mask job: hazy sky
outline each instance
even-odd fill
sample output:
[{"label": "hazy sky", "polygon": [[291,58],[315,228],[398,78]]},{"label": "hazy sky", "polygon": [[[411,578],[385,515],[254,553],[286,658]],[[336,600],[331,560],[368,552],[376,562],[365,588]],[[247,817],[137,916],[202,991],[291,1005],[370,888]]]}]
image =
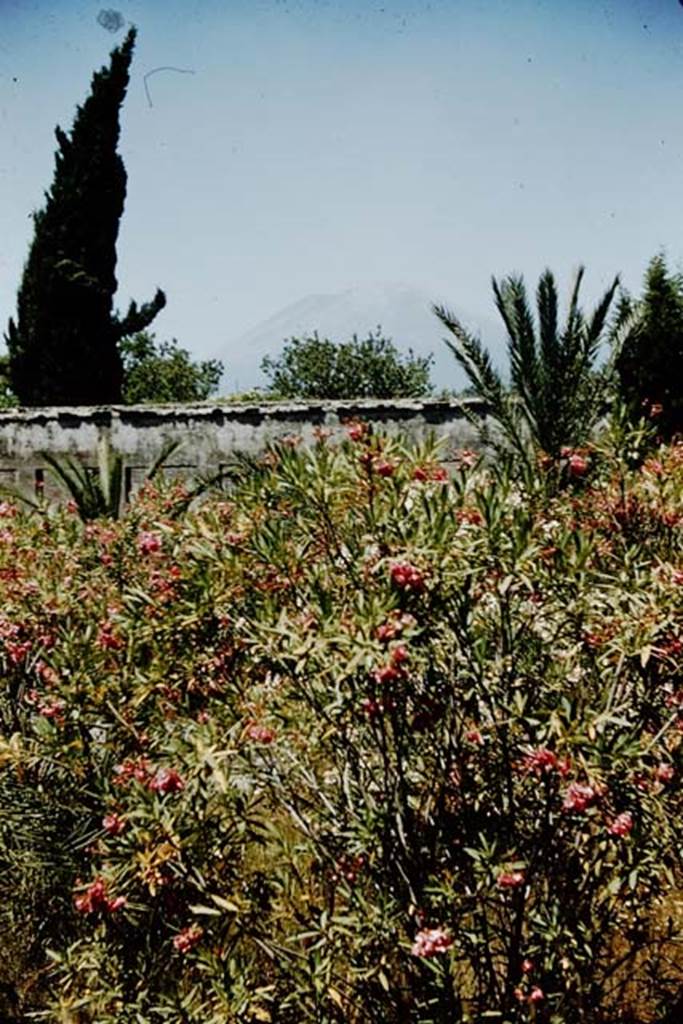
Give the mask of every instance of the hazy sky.
[{"label": "hazy sky", "polygon": [[[618,270],[629,289],[638,288],[646,262],[661,247],[677,267],[683,262],[683,4],[678,0],[504,0],[116,0],[110,5],[140,30],[122,125],[121,150],[130,180],[119,240],[119,305],[149,298],[158,284],[167,291],[168,306],[154,324],[159,337],[175,336],[197,355],[220,354],[230,367],[230,341],[280,308],[311,293],[334,292],[367,282],[400,281],[426,288],[438,299],[490,314],[490,275],[522,270],[533,285],[543,266],[551,265],[564,285],[577,263],[587,264],[586,299],[596,295]],[[104,5],[76,0],[0,0],[0,320],[10,315],[32,231],[30,216],[52,179],[55,123],[69,129],[76,104],[86,98],[92,73],[125,34],[105,31],[96,18]],[[144,80],[146,73],[167,65],[195,72],[160,71]]]}]

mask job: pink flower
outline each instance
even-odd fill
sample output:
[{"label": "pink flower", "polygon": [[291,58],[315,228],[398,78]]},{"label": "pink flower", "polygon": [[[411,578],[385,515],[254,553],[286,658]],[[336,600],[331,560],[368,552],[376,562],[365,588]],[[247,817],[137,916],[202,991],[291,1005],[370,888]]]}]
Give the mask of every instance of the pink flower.
[{"label": "pink flower", "polygon": [[48,719],[61,719],[67,703],[64,700],[56,698],[49,698],[44,700],[39,701],[37,707],[38,713],[42,716]]},{"label": "pink flower", "polygon": [[656,773],[656,777],[659,782],[666,783],[670,782],[673,778],[674,774],[674,770],[673,765],[663,762],[657,766]]},{"label": "pink flower", "polygon": [[97,641],[98,646],[105,650],[121,650],[125,645],[125,640],[118,635],[115,631],[115,626],[110,620],[103,622],[98,632]]},{"label": "pink flower", "polygon": [[525,958],[522,962],[521,967],[522,973],[526,974],[530,974],[534,968],[534,964],[529,958]]},{"label": "pink flower", "polygon": [[523,768],[528,772],[532,772],[537,775],[548,774],[557,768],[558,762],[556,754],[551,750],[547,748],[537,748],[524,757],[523,764]]},{"label": "pink flower", "polygon": [[127,826],[126,820],[118,814],[114,812],[104,816],[102,823],[104,830],[113,836],[117,836],[123,832]]},{"label": "pink flower", "polygon": [[424,578],[420,570],[411,564],[406,562],[397,562],[392,565],[390,572],[392,581],[399,589],[411,591],[418,593],[424,590]]},{"label": "pink flower", "polygon": [[568,467],[570,475],[577,478],[585,476],[589,467],[589,463],[587,459],[575,452],[574,454],[570,455],[568,461]]},{"label": "pink flower", "polygon": [[158,534],[150,531],[142,531],[138,537],[138,548],[141,553],[146,554],[153,554],[159,552],[161,548],[161,540]]},{"label": "pink flower", "polygon": [[379,460],[374,463],[374,469],[377,474],[382,477],[392,477],[396,469],[396,464],[388,460]]},{"label": "pink flower", "polygon": [[599,794],[593,786],[582,784],[577,782],[573,782],[568,786],[563,804],[563,810],[568,811],[582,812],[594,804],[597,799]]},{"label": "pink flower", "polygon": [[133,779],[138,782],[145,785],[149,784],[151,772],[151,767],[148,760],[143,755],[135,759],[126,758],[123,763],[115,766],[114,770],[116,777],[114,780],[115,784],[123,785],[129,782]]},{"label": "pink flower", "polygon": [[525,880],[524,872],[519,871],[514,871],[510,872],[502,872],[497,879],[497,885],[501,888],[516,888],[524,884]]},{"label": "pink flower", "polygon": [[484,744],[484,739],[482,734],[479,729],[474,728],[468,730],[465,734],[466,741],[474,745],[480,746]]},{"label": "pink flower", "polygon": [[179,792],[183,790],[185,785],[184,781],[178,772],[174,769],[160,768],[149,783],[149,789],[162,794]]},{"label": "pink flower", "polygon": [[412,956],[429,958],[446,951],[449,947],[453,945],[453,938],[441,927],[430,929],[423,929],[418,932],[415,938],[411,951]]},{"label": "pink flower", "polygon": [[414,468],[412,475],[412,479],[419,482],[424,482],[428,481],[437,482],[444,482],[448,480],[448,472],[444,467],[440,466],[428,465],[430,466],[418,466]]},{"label": "pink flower", "polygon": [[535,1004],[539,1003],[545,999],[545,995],[542,989],[538,986],[534,986],[531,991],[529,998],[529,1003]]},{"label": "pink flower", "polygon": [[614,820],[608,827],[607,831],[611,835],[622,837],[627,836],[631,831],[633,827],[633,821],[631,813],[627,811],[619,815]]},{"label": "pink flower", "polygon": [[384,710],[384,704],[373,698],[364,698],[361,702],[361,708],[367,717],[371,719],[375,718],[382,714]]},{"label": "pink flower", "polygon": [[482,525],[484,521],[483,515],[477,508],[465,506],[456,511],[455,515],[458,522],[468,525],[477,526]]},{"label": "pink flower", "polygon": [[276,736],[275,732],[272,728],[256,723],[252,723],[247,729],[246,734],[249,739],[262,744],[269,744],[273,742]]},{"label": "pink flower", "polygon": [[378,640],[385,643],[400,636],[404,630],[415,626],[416,622],[413,616],[407,613],[395,613],[390,621],[380,624],[376,630],[376,636]]},{"label": "pink flower", "polygon": [[348,424],[346,429],[347,431],[347,435],[352,442],[357,442],[363,439],[367,432],[367,424],[357,421],[355,421]]},{"label": "pink flower", "polygon": [[401,670],[391,665],[385,665],[377,668],[373,671],[373,677],[378,684],[383,685],[392,682],[398,678],[400,678],[402,674]]},{"label": "pink flower", "polygon": [[475,451],[468,449],[459,449],[456,453],[456,458],[460,463],[469,468],[473,467],[478,460],[479,456]]},{"label": "pink flower", "polygon": [[193,924],[179,932],[173,939],[173,945],[176,950],[183,954],[190,952],[201,940],[203,934],[203,930],[198,924]]},{"label": "pink flower", "polygon": [[74,906],[77,911],[84,914],[107,913],[113,912],[126,905],[125,897],[121,896],[111,899],[107,897],[105,881],[101,878],[97,878],[83,893],[74,897]]},{"label": "pink flower", "polygon": [[395,666],[405,663],[410,657],[408,650],[404,645],[399,645],[392,650],[390,655],[392,664]]}]

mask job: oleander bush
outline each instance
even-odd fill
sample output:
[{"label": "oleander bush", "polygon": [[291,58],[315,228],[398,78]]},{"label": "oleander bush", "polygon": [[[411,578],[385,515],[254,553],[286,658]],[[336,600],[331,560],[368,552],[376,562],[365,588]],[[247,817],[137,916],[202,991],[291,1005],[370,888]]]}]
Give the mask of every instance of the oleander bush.
[{"label": "oleander bush", "polygon": [[[675,1008],[683,987],[681,879],[683,731],[683,445],[672,444],[638,461],[612,436],[539,467],[536,486],[523,491],[510,475],[462,451],[449,478],[434,444],[406,444],[353,423],[341,444],[322,436],[311,451],[283,442],[238,476],[231,490],[190,505],[180,483],[148,482],[122,519],[82,523],[73,504],[27,513],[7,502],[0,507],[0,651],[4,682],[0,704],[0,902],[5,950],[0,969],[2,1019],[89,1024],[173,1024],[480,1022],[558,1024],[656,1021]],[[562,486],[544,487],[549,472]]]}]

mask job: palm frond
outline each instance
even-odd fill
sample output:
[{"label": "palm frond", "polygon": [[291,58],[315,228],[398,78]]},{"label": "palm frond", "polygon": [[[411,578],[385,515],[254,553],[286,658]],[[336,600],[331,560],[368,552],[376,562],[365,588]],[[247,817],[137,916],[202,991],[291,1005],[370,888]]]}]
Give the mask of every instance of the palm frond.
[{"label": "palm frond", "polygon": [[615,294],[619,285],[619,278],[617,274],[612,284],[607,290],[595,308],[587,325],[585,333],[586,337],[586,348],[592,351],[597,350],[603,331],[607,322],[608,314]]},{"label": "palm frond", "polygon": [[508,330],[508,353],[510,361],[510,376],[513,387],[528,402],[539,389],[539,370],[534,321],[528,302],[525,285],[522,277],[511,275],[499,286],[494,277],[494,293],[499,311],[505,311],[504,321]]},{"label": "palm frond", "polygon": [[578,305],[579,294],[585,270],[585,266],[581,265],[576,270],[571,288],[567,319],[567,332],[573,335],[579,330],[582,319],[582,315]]},{"label": "palm frond", "polygon": [[558,294],[554,276],[550,270],[546,269],[541,276],[537,289],[537,304],[540,345],[540,361],[546,376],[557,364],[559,351],[558,330]]},{"label": "palm frond", "polygon": [[465,372],[478,397],[496,408],[501,401],[505,390],[501,377],[492,364],[489,353],[484,349],[479,339],[472,335],[448,309],[438,304],[432,307],[434,313],[456,340],[455,344],[448,339],[444,340]]},{"label": "palm frond", "polygon": [[[518,410],[513,398],[509,395],[500,375],[494,368],[489,354],[479,339],[466,330],[460,321],[445,306],[433,305],[433,312],[454,337],[455,343],[445,337],[445,342],[464,370],[475,393],[487,406],[489,415],[500,427],[504,436],[521,458],[525,457],[525,445],[519,421]],[[465,408],[465,416],[477,427],[482,442],[495,448],[499,446],[499,439],[492,438],[485,423]]]}]

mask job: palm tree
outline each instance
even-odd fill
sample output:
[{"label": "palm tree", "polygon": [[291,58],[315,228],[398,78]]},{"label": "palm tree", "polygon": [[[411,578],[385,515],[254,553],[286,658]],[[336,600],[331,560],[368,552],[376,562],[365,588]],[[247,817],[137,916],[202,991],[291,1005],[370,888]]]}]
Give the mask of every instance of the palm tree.
[{"label": "palm tree", "polygon": [[511,385],[506,385],[480,340],[471,334],[447,308],[435,304],[433,311],[455,339],[444,339],[466,373],[474,394],[485,402],[499,433],[491,438],[474,415],[469,416],[484,433],[484,439],[496,448],[512,452],[528,469],[532,469],[540,452],[558,459],[563,446],[575,446],[586,439],[600,414],[603,383],[595,368],[602,334],[618,283],[617,276],[588,318],[579,307],[578,300],[584,268],[580,266],[573,282],[565,323],[561,329],[558,320],[558,292],[553,274],[546,268],[539,281],[536,295],[537,321],[531,312],[523,277],[511,275],[499,283],[494,276],[492,283],[496,305],[507,330]]}]

